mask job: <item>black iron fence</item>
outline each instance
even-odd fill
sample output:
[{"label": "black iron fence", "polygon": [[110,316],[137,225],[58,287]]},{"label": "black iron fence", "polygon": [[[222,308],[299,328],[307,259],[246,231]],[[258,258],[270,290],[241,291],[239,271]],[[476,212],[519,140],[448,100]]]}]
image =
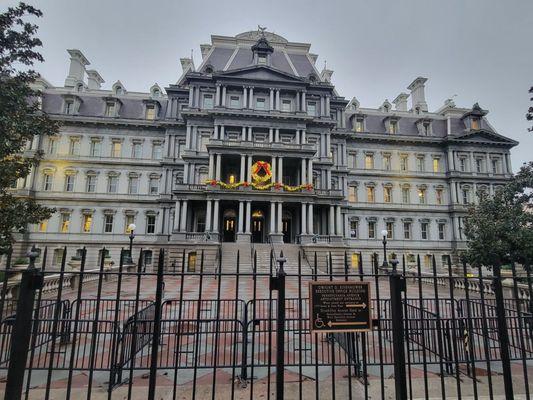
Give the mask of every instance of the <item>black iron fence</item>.
[{"label": "black iron fence", "polygon": [[[204,256],[200,254],[198,272],[186,272],[185,263],[165,265],[165,254],[161,249],[155,269],[146,272],[142,249],[135,264],[125,264],[129,259],[124,251],[117,266],[110,267],[102,255],[98,266],[87,266],[85,249],[76,268],[67,268],[65,248],[60,269],[48,269],[44,260],[37,269],[32,255],[28,269],[16,272],[7,264],[0,301],[0,372],[6,399],[111,398],[199,398],[349,398],[498,398],[530,398],[529,373],[533,365],[533,322],[531,310],[531,278],[528,266],[515,267],[502,279],[500,267],[470,269],[464,265],[460,274],[454,274],[450,259],[446,268],[438,272],[434,258],[430,270],[423,270],[418,258],[417,274],[406,274],[405,261],[382,268],[376,255],[365,262],[359,253],[357,266],[349,265],[346,253],[343,273],[319,270],[318,253],[304,263],[299,259],[297,268],[285,269],[282,255],[277,261],[272,253],[269,265],[258,265],[255,253],[251,267],[240,266],[238,254],[236,265],[228,266],[219,257],[216,269],[204,269]],[[310,281],[363,281],[371,283],[373,327],[369,332],[319,334],[310,332],[308,286]],[[322,265],[333,265],[331,259]]]}]

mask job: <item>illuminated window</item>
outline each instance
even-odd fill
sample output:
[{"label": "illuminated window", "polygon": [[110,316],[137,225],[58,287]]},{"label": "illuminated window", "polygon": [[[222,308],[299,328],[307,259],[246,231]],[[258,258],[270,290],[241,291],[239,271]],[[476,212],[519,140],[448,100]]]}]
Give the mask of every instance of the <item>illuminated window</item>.
[{"label": "illuminated window", "polygon": [[110,214],[106,214],[104,218],[104,232],[107,233],[112,233],[113,231],[113,229],[114,215]]},{"label": "illuminated window", "polygon": [[147,216],[146,225],[146,231],[148,234],[152,234],[155,233],[155,229],[156,219],[155,215],[149,215]]},{"label": "illuminated window", "polygon": [[358,221],[356,220],[351,220],[350,223],[350,237],[353,238],[357,238],[358,236],[358,228],[359,230]]},{"label": "illuminated window", "polygon": [[406,204],[410,203],[410,188],[408,187],[403,187],[402,190],[402,201],[405,205]]},{"label": "illuminated window", "polygon": [[65,191],[68,192],[72,192],[74,191],[75,175],[69,174],[65,176]]},{"label": "illuminated window", "polygon": [[121,157],[121,152],[122,146],[121,142],[115,141],[112,142],[111,151],[111,157],[117,158]]},{"label": "illuminated window", "polygon": [[352,268],[354,268],[358,269],[359,267],[360,261],[360,257],[359,253],[352,253],[351,260],[352,264]]},{"label": "illuminated window", "polygon": [[125,222],[124,231],[126,234],[130,234],[131,232],[130,228],[128,227],[132,224],[134,224],[135,218],[135,216],[130,214],[127,214],[125,217]]},{"label": "illuminated window", "polygon": [[70,213],[61,213],[61,217],[60,232],[63,233],[68,233],[70,224],[70,220],[71,216]]},{"label": "illuminated window", "polygon": [[44,220],[40,222],[39,221],[38,228],[38,232],[47,232],[48,220]]},{"label": "illuminated window", "polygon": [[411,239],[411,222],[404,222],[403,225],[404,239],[408,240]]},{"label": "illuminated window", "polygon": [[236,176],[234,174],[230,174],[229,176],[228,183],[230,184],[234,184],[236,180]]},{"label": "illuminated window", "polygon": [[362,118],[358,118],[355,120],[355,124],[354,128],[355,132],[363,132],[364,130],[364,119]]},{"label": "illuminated window", "polygon": [[443,203],[443,189],[439,188],[437,189],[436,190],[436,201],[438,205],[442,205]]},{"label": "illuminated window", "polygon": [[367,154],[365,157],[365,169],[373,169],[374,167],[374,158],[373,154]]},{"label": "illuminated window", "polygon": [[149,120],[155,120],[156,116],[156,109],[155,105],[151,104],[147,105],[146,106],[146,119]]},{"label": "illuminated window", "polygon": [[368,224],[368,238],[370,239],[374,239],[376,234],[376,222],[374,221],[369,221]]},{"label": "illuminated window", "polygon": [[419,204],[426,204],[426,189],[422,188],[418,189]]},{"label": "illuminated window", "polygon": [[357,187],[355,186],[350,186],[348,187],[349,195],[349,201],[352,202],[357,202]]},{"label": "illuminated window", "polygon": [[394,223],[392,222],[386,222],[387,238],[388,239],[393,239],[394,227]]},{"label": "illuminated window", "polygon": [[392,119],[389,123],[389,133],[392,134],[396,134],[398,131],[398,122],[393,120]]},{"label": "illuminated window", "polygon": [[471,123],[471,129],[479,129],[480,123],[480,122],[479,118],[472,118]]},{"label": "illuminated window", "polygon": [[367,187],[367,202],[371,202],[371,203],[375,202],[375,188],[370,186],[371,187]]},{"label": "illuminated window", "polygon": [[78,156],[80,151],[80,139],[78,138],[72,138],[70,139],[69,150],[69,154],[71,155]]},{"label": "illuminated window", "polygon": [[403,171],[407,171],[408,169],[408,155],[401,155],[400,158],[400,170]]},{"label": "illuminated window", "polygon": [[390,187],[384,187],[384,202],[387,203],[391,203],[392,201],[392,188]]},{"label": "illuminated window", "polygon": [[83,224],[82,228],[84,233],[88,233],[91,232],[92,222],[93,218],[92,215],[88,214],[85,214],[83,217]]},{"label": "illuminated window", "polygon": [[433,161],[433,172],[437,173],[438,172],[440,171],[440,162],[439,158],[434,158]]},{"label": "illuminated window", "polygon": [[384,155],[383,158],[383,169],[389,171],[391,170],[391,155]]}]

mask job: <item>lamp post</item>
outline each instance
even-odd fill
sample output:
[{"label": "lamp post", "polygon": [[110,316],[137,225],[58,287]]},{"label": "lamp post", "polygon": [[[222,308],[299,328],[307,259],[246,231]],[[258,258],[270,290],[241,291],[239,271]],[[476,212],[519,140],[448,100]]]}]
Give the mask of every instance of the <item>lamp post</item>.
[{"label": "lamp post", "polygon": [[135,233],[134,232],[136,228],[136,225],[132,223],[128,225],[128,230],[130,231],[129,238],[129,253],[130,263],[133,263],[132,251],[133,241],[135,237]]},{"label": "lamp post", "polygon": [[387,256],[386,249],[387,241],[387,237],[388,231],[386,230],[382,230],[381,232],[383,240],[382,239],[384,256],[383,261],[382,268],[386,269],[387,267],[388,269]]}]

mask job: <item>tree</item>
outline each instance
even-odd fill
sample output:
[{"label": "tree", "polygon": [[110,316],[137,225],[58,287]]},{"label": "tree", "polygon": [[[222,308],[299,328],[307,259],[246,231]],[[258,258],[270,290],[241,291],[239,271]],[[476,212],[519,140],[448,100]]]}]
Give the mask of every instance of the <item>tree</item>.
[{"label": "tree", "polygon": [[[533,119],[533,106],[530,106],[526,115],[526,119],[529,121],[532,121]],[[530,86],[529,93],[532,94],[533,94],[533,85],[531,88]],[[531,127],[527,129],[531,132],[533,131],[533,127]],[[533,101],[533,97],[530,97],[530,101]]]},{"label": "tree", "polygon": [[33,199],[20,197],[9,190],[16,180],[28,176],[32,167],[37,165],[41,154],[37,153],[30,156],[24,153],[25,146],[37,135],[48,135],[58,133],[58,124],[41,111],[37,100],[41,94],[29,86],[40,76],[31,68],[35,62],[43,62],[43,56],[34,49],[43,45],[35,36],[38,26],[23,20],[28,17],[42,17],[41,11],[21,2],[18,6],[9,8],[5,13],[0,14],[0,249],[5,250],[13,244],[15,232],[24,233],[28,224],[34,224],[50,217],[54,210],[37,204]]},{"label": "tree", "polygon": [[521,263],[533,261],[533,161],[523,165],[517,174],[502,188],[496,191],[494,196],[490,197],[485,194],[481,195],[479,204],[470,208],[468,217],[465,222],[465,228],[464,232],[468,241],[468,249],[466,256],[470,263],[476,265],[480,264],[488,266],[499,265],[513,261]]}]

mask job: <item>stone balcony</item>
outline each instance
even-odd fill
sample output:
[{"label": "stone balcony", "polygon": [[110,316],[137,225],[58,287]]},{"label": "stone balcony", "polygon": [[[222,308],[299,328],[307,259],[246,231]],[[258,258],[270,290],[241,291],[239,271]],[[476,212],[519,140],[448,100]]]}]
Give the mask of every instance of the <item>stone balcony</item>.
[{"label": "stone balcony", "polygon": [[295,143],[275,142],[236,141],[215,139],[211,139],[207,145],[208,149],[229,149],[248,150],[263,152],[266,150],[274,150],[277,156],[280,152],[287,153],[294,152],[301,156],[303,152],[305,155],[312,156],[316,153],[315,145],[306,143],[302,144]]},{"label": "stone balcony", "polygon": [[343,196],[342,191],[337,189],[313,189],[309,190],[305,189],[290,192],[282,189],[271,188],[266,190],[256,190],[249,186],[247,187],[242,186],[237,188],[230,189],[222,188],[218,186],[213,186],[205,184],[175,184],[173,190],[174,193],[220,193],[237,194],[241,196],[244,194],[249,194],[258,195],[271,194],[287,196],[296,196],[300,195],[319,197],[329,197],[342,198]]}]

